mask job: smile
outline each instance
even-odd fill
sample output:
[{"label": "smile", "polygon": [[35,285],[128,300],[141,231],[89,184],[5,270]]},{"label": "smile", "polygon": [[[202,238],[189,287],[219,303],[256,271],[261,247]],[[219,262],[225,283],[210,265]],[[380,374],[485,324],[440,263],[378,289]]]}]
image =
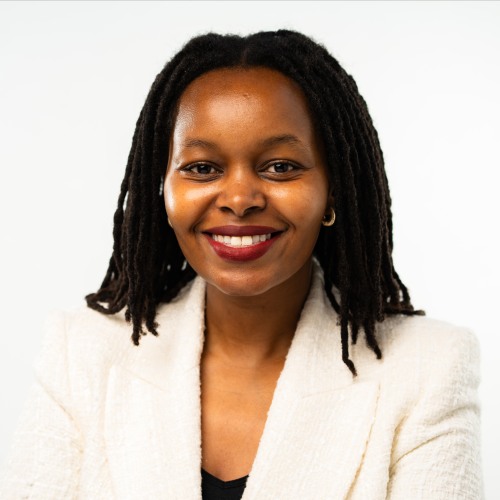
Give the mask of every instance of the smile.
[{"label": "smile", "polygon": [[257,259],[263,256],[284,232],[268,226],[219,226],[202,231],[212,248],[219,257],[225,260],[242,262]]},{"label": "smile", "polygon": [[220,243],[233,247],[245,247],[255,245],[261,242],[271,239],[271,233],[266,233],[268,234],[241,236],[234,236],[215,234],[211,235],[212,239]]}]

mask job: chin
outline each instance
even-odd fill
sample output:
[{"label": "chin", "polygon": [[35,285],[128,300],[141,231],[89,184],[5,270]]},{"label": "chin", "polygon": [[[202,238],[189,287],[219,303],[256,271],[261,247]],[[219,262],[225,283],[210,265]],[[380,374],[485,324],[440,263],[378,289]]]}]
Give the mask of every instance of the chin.
[{"label": "chin", "polygon": [[235,297],[253,297],[265,294],[268,291],[273,288],[273,285],[269,284],[251,283],[253,284],[245,283],[239,283],[235,282],[229,283],[221,282],[219,281],[218,283],[209,283],[216,288],[222,293],[228,296]]},{"label": "chin", "polygon": [[215,278],[202,276],[208,284],[212,286],[225,295],[233,297],[253,297],[262,295],[287,280],[285,276],[281,280],[277,277],[271,279],[269,275],[261,276],[255,275],[258,273],[236,273],[230,273],[230,276],[219,275]]}]

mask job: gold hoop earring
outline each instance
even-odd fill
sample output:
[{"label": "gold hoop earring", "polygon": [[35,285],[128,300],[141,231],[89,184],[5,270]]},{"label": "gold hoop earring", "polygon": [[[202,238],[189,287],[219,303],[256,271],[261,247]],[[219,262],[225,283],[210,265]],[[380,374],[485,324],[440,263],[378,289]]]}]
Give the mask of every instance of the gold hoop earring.
[{"label": "gold hoop earring", "polygon": [[333,225],[335,221],[336,217],[335,211],[334,211],[333,207],[329,207],[329,213],[324,216],[321,222],[322,226],[329,227]]}]

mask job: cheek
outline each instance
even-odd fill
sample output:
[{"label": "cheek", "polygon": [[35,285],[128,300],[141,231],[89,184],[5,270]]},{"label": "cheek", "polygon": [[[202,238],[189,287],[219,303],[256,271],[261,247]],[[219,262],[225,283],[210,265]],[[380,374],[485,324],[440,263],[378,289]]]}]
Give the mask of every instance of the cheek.
[{"label": "cheek", "polygon": [[183,208],[187,205],[185,200],[190,194],[183,188],[182,183],[177,182],[173,174],[167,174],[164,185],[164,195],[165,205],[168,215],[172,220],[177,218],[178,214],[182,214],[184,212]]},{"label": "cheek", "polygon": [[213,187],[200,185],[193,186],[193,184],[174,175],[166,175],[164,187],[164,197],[165,207],[170,220],[176,229],[185,230],[192,228],[205,212],[210,205],[213,195]]},{"label": "cheek", "polygon": [[167,174],[164,186],[164,198],[166,211],[171,221],[176,221],[188,212],[191,205],[189,200],[192,199],[192,192],[186,189],[182,182],[175,178],[175,175]]},{"label": "cheek", "polygon": [[302,230],[306,230],[310,228],[312,234],[319,230],[321,222],[325,212],[327,201],[327,190],[322,183],[315,182],[298,184],[287,189],[277,190],[274,194],[274,198],[281,208],[280,210],[283,214],[293,225]]}]

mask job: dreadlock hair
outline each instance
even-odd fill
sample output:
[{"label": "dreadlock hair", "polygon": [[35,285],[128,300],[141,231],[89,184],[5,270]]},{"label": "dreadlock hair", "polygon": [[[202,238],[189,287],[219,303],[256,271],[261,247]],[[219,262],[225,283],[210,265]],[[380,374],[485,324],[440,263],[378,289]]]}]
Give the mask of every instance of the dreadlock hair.
[{"label": "dreadlock hair", "polygon": [[[173,231],[168,225],[161,188],[169,155],[169,140],[173,127],[175,109],[179,99],[188,84],[204,73],[221,68],[267,67],[281,72],[299,85],[307,98],[316,128],[322,139],[331,187],[335,197],[336,223],[333,229],[321,228],[314,252],[324,271],[324,287],[329,300],[339,316],[343,361],[355,377],[356,369],[349,357],[349,326],[353,344],[357,339],[359,328],[363,329],[367,344],[380,360],[382,355],[375,336],[375,324],[394,314],[424,314],[413,309],[408,291],[394,269],[392,258],[393,251],[391,201],[379,140],[365,102],[359,93],[355,81],[323,47],[304,35],[294,31],[280,30],[273,32],[260,32],[244,37],[211,33],[193,38],[166,64],[154,81],[138,119],[114,218],[113,251],[105,277],[98,291],[85,296],[88,306],[104,314],[113,314],[125,308],[126,321],[132,322],[132,341],[138,346],[140,337],[148,332],[157,335],[156,308],[159,303],[171,301],[196,274],[184,258]],[[334,286],[338,291],[338,301],[332,290]]]}]

